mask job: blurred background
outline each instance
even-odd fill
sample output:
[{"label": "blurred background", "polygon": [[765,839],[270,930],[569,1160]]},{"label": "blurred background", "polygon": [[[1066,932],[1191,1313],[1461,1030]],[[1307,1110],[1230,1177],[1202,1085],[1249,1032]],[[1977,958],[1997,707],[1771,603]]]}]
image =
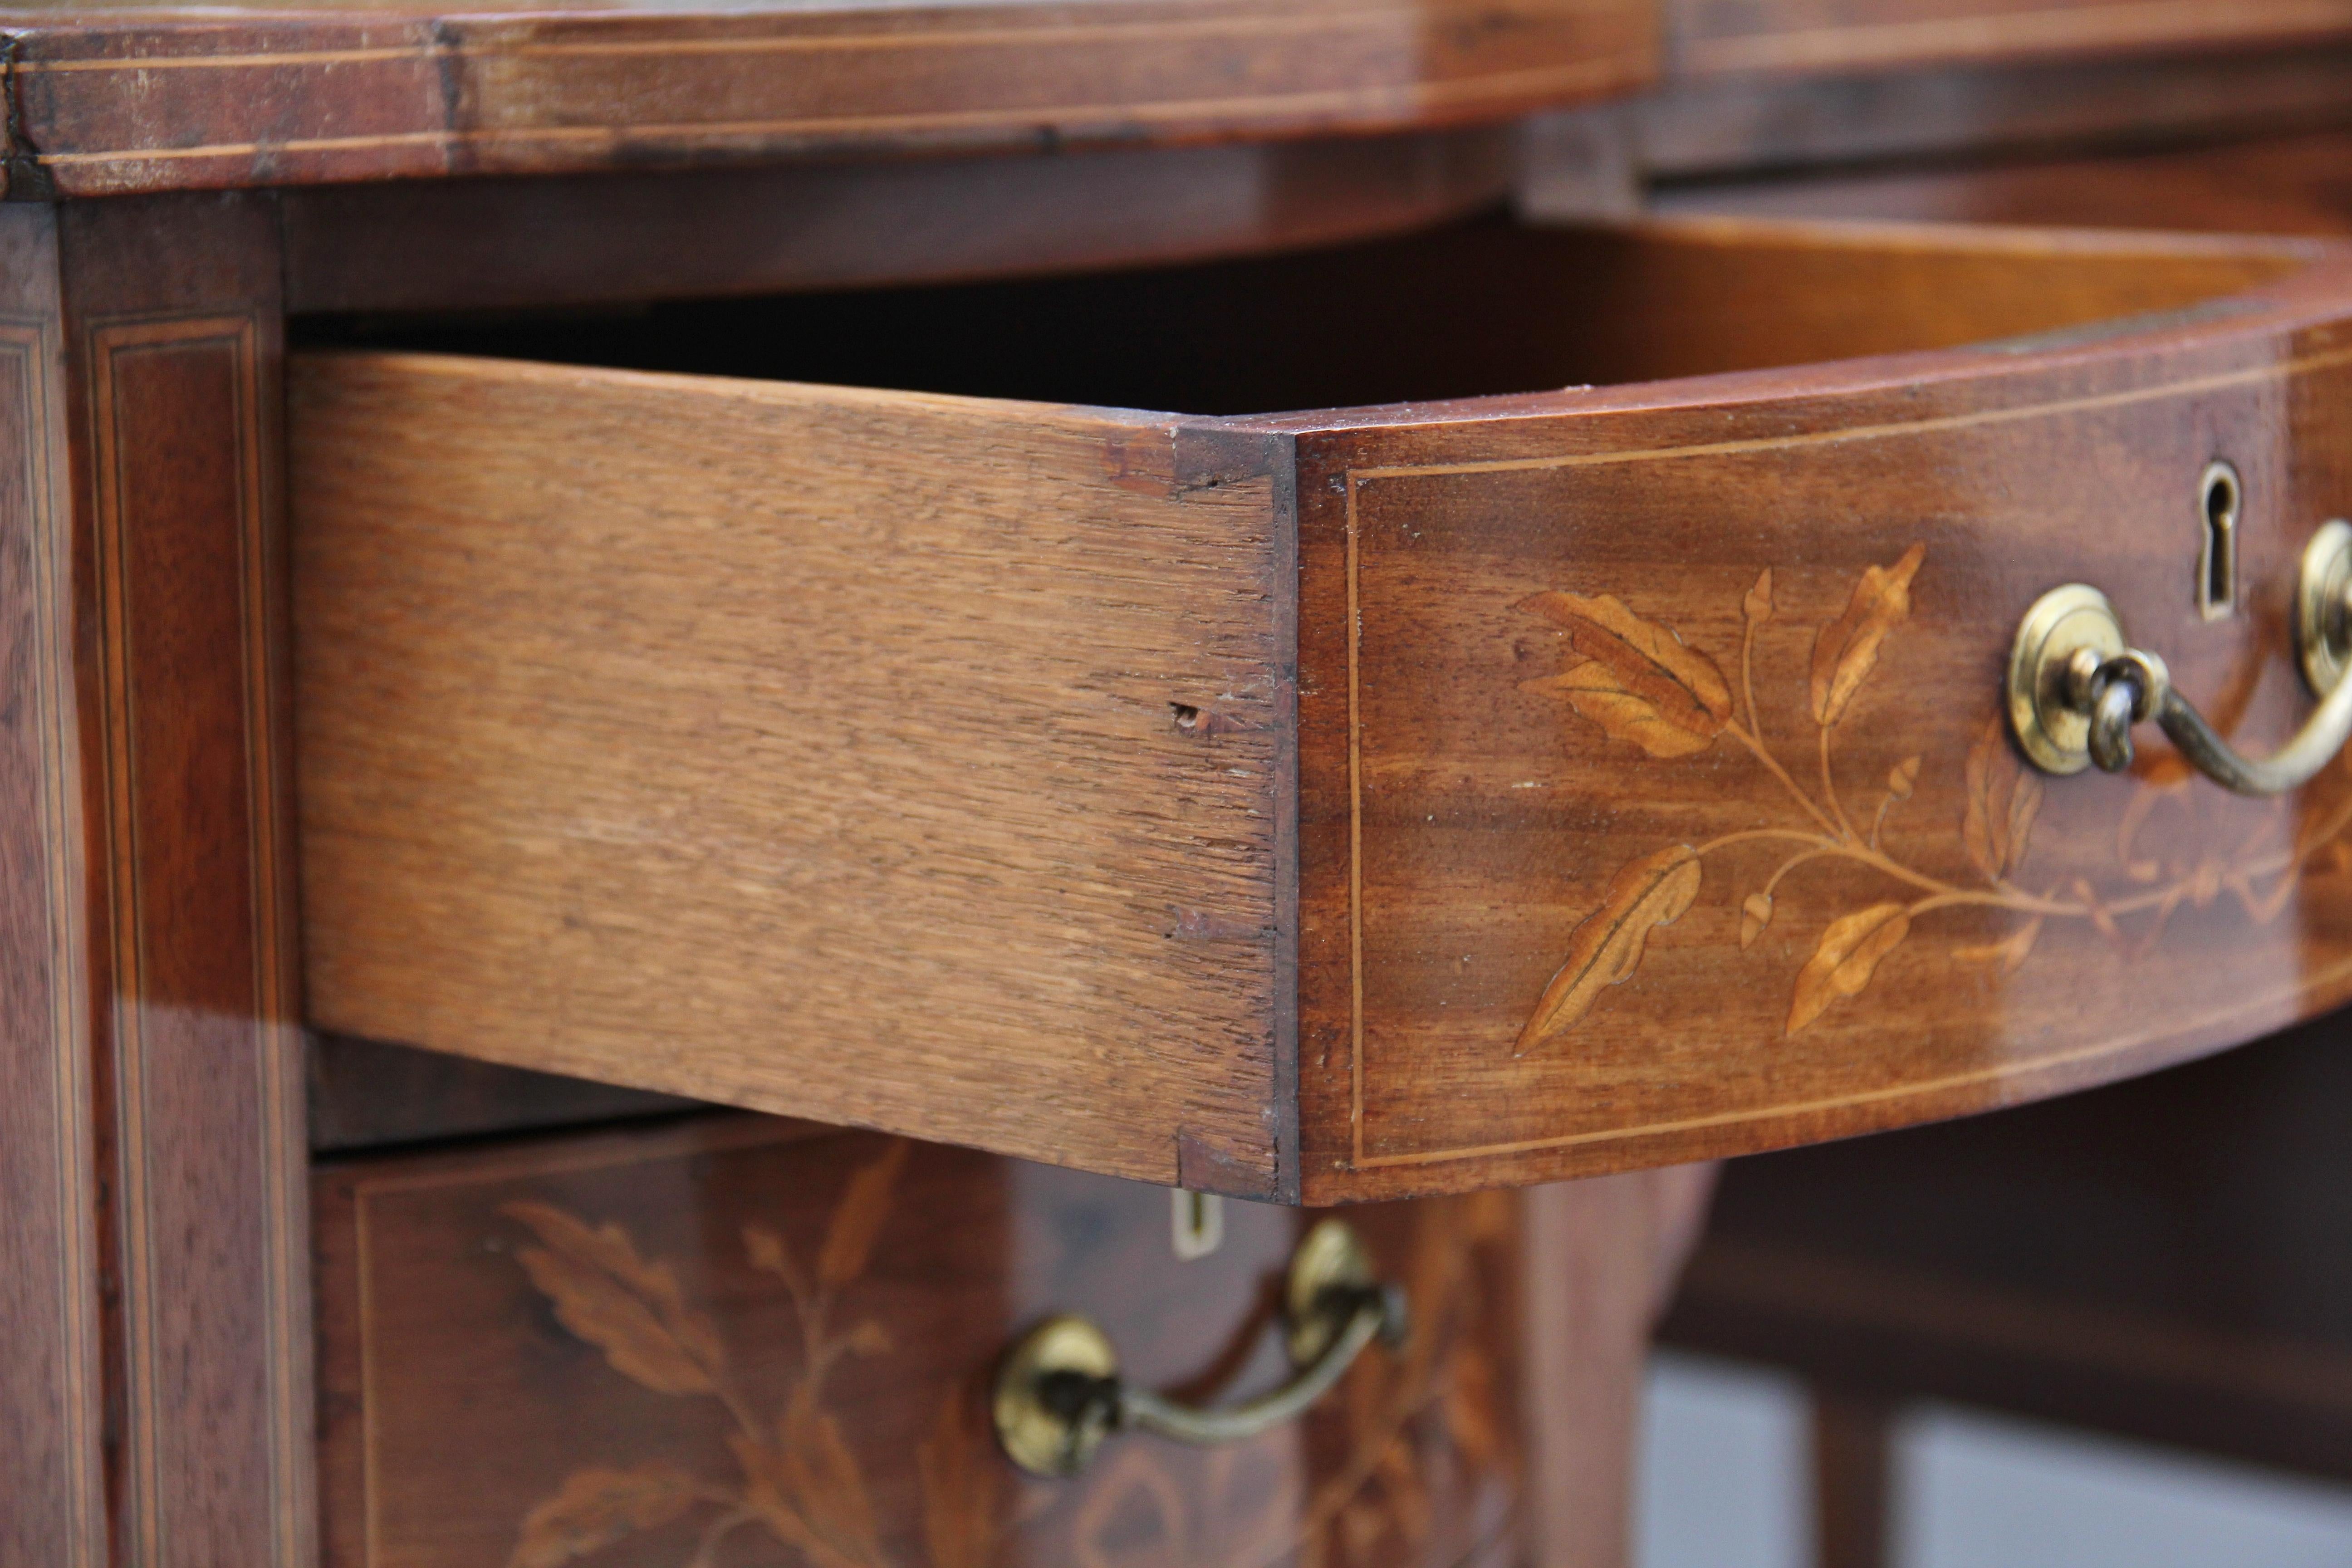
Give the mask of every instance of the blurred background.
[{"label": "blurred background", "polygon": [[1711,1219],[1661,1335],[1645,1383],[1637,1559],[1643,1568],[2286,1568],[2352,1563],[2352,1208],[2340,1107],[2352,1101],[2345,1023],[2326,1018],[2297,1031],[2131,1083],[1961,1121],[1727,1163]]},{"label": "blurred background", "polygon": [[[2226,1563],[2307,1567],[2352,1562],[2352,1487],[1943,1403],[1920,1402],[1895,1418],[1888,1563],[1906,1568],[2187,1568]],[[1803,1568],[1818,1559],[1808,1392],[1800,1379],[1752,1364],[1661,1352],[1648,1374],[1639,1520],[1641,1568]]]}]

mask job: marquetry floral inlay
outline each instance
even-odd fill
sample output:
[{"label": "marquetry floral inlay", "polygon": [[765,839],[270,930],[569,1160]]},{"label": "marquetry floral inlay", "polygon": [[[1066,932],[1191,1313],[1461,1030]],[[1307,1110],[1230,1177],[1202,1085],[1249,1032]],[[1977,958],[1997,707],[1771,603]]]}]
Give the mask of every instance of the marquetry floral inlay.
[{"label": "marquetry floral inlay", "polygon": [[602,1351],[612,1368],[659,1394],[708,1397],[724,1408],[735,1427],[727,1439],[741,1471],[732,1482],[709,1482],[671,1464],[579,1469],[527,1517],[509,1568],[554,1568],[701,1510],[709,1514],[688,1568],[705,1568],[729,1534],[754,1525],[796,1551],[814,1568],[885,1568],[875,1515],[861,1468],[824,1401],[824,1380],[844,1357],[888,1352],[889,1337],[872,1319],[839,1331],[830,1322],[837,1294],[864,1275],[909,1146],[894,1141],[881,1157],[855,1173],[837,1205],[813,1267],[803,1267],[772,1229],[747,1225],[741,1237],[751,1266],[780,1279],[792,1300],[801,1337],[799,1369],[778,1416],[763,1417],[736,1379],[715,1319],[687,1300],[669,1266],[643,1258],[619,1226],[594,1227],[551,1205],[532,1202],[508,1203],[501,1211],[533,1230],[541,1245],[522,1248],[520,1260],[566,1330]]},{"label": "marquetry floral inlay", "polygon": [[2168,753],[2146,763],[2117,829],[2115,875],[2103,885],[2082,874],[2028,879],[2024,871],[2044,793],[2042,778],[2019,761],[1998,714],[1985,723],[1966,757],[1959,840],[1975,879],[1966,882],[1934,874],[1887,851],[1883,831],[1919,787],[1923,758],[1906,757],[1873,787],[1866,828],[1851,814],[1835,779],[1834,742],[1890,638],[1907,619],[1926,547],[1916,543],[1891,564],[1869,566],[1853,584],[1843,611],[1814,632],[1805,694],[1816,779],[1809,788],[1764,740],[1753,686],[1757,633],[1776,616],[1772,571],[1765,570],[1742,599],[1737,690],[1716,658],[1611,595],[1542,592],[1519,605],[1562,629],[1570,661],[1563,673],[1524,682],[1520,689],[1556,698],[1606,735],[1663,760],[1693,756],[1727,739],[1747,751],[1784,792],[1791,821],[1654,849],[1620,867],[1570,939],[1567,954],[1523,1026],[1515,1049],[1521,1054],[1570,1033],[1610,987],[1633,978],[1654,935],[1694,907],[1708,857],[1738,846],[1776,844],[1788,853],[1740,902],[1739,946],[1749,949],[1781,911],[1784,883],[1802,868],[1843,863],[1876,877],[1885,896],[1832,915],[1793,979],[1784,1032],[1794,1035],[1869,985],[1884,959],[1910,938],[1922,918],[1952,910],[1991,908],[2015,917],[2000,941],[1951,949],[1951,960],[2015,970],[2028,961],[2047,921],[2084,921],[2115,942],[2151,948],[2182,903],[2200,908],[2227,894],[2258,924],[2274,920],[2319,852],[2346,857],[2335,840],[2352,817],[2352,802],[2298,829],[2284,800],[2252,808],[2252,826],[2167,836],[2167,848],[2145,850],[2142,831],[2159,811],[2208,812],[2211,786],[2193,784],[2186,764]]},{"label": "marquetry floral inlay", "polygon": [[[499,1210],[535,1235],[519,1260],[565,1330],[600,1351],[612,1369],[657,1394],[706,1400],[724,1425],[739,1474],[716,1479],[667,1461],[578,1468],[525,1518],[507,1568],[565,1568],[578,1561],[647,1563],[646,1533],[700,1521],[677,1568],[778,1562],[825,1568],[982,1568],[1003,1563],[1068,1563],[1075,1568],[1157,1568],[1213,1562],[1229,1568],[1363,1568],[1452,1557],[1444,1522],[1506,1510],[1517,1460],[1500,1375],[1481,1346],[1493,1333],[1475,1259],[1485,1248],[1510,1249],[1514,1209],[1505,1194],[1486,1194],[1420,1205],[1406,1268],[1413,1326],[1404,1346],[1367,1352],[1316,1417],[1345,1432],[1333,1463],[1310,1474],[1297,1462],[1291,1431],[1204,1453],[1144,1438],[1121,1439],[1078,1481],[1047,1482],[1020,1477],[996,1449],[969,1379],[943,1389],[927,1438],[887,1461],[885,1485],[911,1468],[920,1492],[919,1520],[884,1518],[855,1445],[877,1425],[871,1414],[827,1408],[826,1378],[845,1358],[892,1354],[892,1336],[872,1317],[836,1327],[838,1310],[866,1273],[911,1146],[898,1142],[851,1176],[812,1261],[798,1258],[777,1231],[753,1224],[741,1231],[747,1262],[786,1291],[799,1331],[795,1371],[773,1415],[752,1397],[714,1316],[689,1298],[668,1264],[646,1257],[619,1226],[594,1226],[551,1204],[513,1201]],[[1015,1533],[1034,1528],[1047,1539],[1022,1542]]]}]

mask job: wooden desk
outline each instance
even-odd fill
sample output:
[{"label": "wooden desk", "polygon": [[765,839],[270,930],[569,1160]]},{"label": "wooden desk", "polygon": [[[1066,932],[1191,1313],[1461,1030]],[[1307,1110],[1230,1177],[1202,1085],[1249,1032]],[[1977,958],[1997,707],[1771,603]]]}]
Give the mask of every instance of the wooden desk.
[{"label": "wooden desk", "polygon": [[[2250,982],[2189,1005],[2181,973],[2087,1018],[2069,999],[2116,981],[2095,935],[2130,894],[2012,887],[2042,795],[2005,748],[1987,674],[2031,590],[2093,573],[2251,742],[2284,735],[2308,704],[2274,680],[2292,554],[2344,487],[2331,464],[2352,262],[2309,244],[1660,226],[1555,233],[1481,215],[1619,200],[1639,173],[1749,168],[1786,153],[1760,104],[1843,103],[1803,154],[1887,144],[1864,72],[1907,71],[1994,103],[2026,72],[2109,72],[2068,125],[2085,136],[2163,118],[2104,55],[2226,41],[2243,56],[2145,67],[2173,102],[2261,81],[2273,111],[2326,101],[2347,19],[2327,5],[1675,11],[1622,4],[1174,4],[465,14],[18,10],[7,21],[0,273],[4,842],[0,1559],[11,1563],[540,1563],[793,1553],[832,1567],[1152,1556],[1602,1563],[1617,1559],[1638,1352],[1706,1181],[1652,1167],[1988,1107],[2227,1046],[2342,998],[2352,932],[2319,833],[2221,912],[2178,917]],[[1161,1464],[1137,1436],[1079,1483],[1016,1481],[968,1416],[996,1346],[1073,1303],[1115,1330],[1138,1379],[1205,1398],[1280,1381],[1261,1299],[1306,1222],[1235,1205],[1219,1250],[1180,1263],[1139,1180],[1291,1205],[1384,1200],[1358,1223],[1420,1326],[1251,1458]],[[2048,520],[2112,504],[2182,518],[2218,441],[2256,479],[2242,539],[2248,615],[2198,618],[2179,551]],[[1697,849],[1780,811],[1822,855],[1945,900],[1932,910],[1841,885],[1801,910]],[[516,1079],[347,1044],[304,1054],[312,1025],[600,1081]],[[2042,856],[2129,789],[2090,783],[2041,820]],[[1975,350],[1969,342],[2177,309],[2179,319]],[[625,313],[499,321],[452,312],[557,308]],[[2282,887],[2303,904],[2299,939],[2265,921]]]}]

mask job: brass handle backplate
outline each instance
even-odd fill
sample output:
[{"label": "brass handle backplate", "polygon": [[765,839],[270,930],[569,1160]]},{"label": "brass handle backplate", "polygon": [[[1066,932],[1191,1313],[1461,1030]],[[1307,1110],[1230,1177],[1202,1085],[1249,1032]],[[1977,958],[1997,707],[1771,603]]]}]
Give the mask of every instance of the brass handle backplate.
[{"label": "brass handle backplate", "polygon": [[992,1412],[998,1438],[1007,1456],[1025,1471],[1053,1479],[1082,1471],[1106,1436],[1124,1429],[1142,1429],[1192,1445],[1213,1445],[1245,1439],[1297,1417],[1335,1385],[1373,1338],[1399,1343],[1407,1332],[1407,1311],[1401,1289],[1374,1280],[1367,1255],[1350,1226],[1328,1217],[1311,1228],[1292,1257],[1284,1292],[1288,1346],[1297,1373],[1279,1389],[1238,1405],[1209,1409],[1191,1407],[1121,1381],[1116,1352],[1099,1328],[1082,1317],[1060,1316],[1043,1322],[1012,1348],[1000,1366],[993,1391]]},{"label": "brass handle backplate", "polygon": [[2131,727],[2153,718],[2192,764],[2231,791],[2265,796],[2292,791],[2316,774],[2352,739],[2352,682],[2342,679],[2352,659],[2352,524],[2332,520],[2316,531],[2304,553],[2297,590],[2294,631],[2299,663],[2307,684],[2323,700],[2294,737],[2266,758],[2247,758],[2231,748],[2172,686],[2163,659],[2130,646],[2116,609],[2097,589],[2078,583],[2053,589],[2034,602],[2018,628],[2007,675],[2006,694],[2011,729],[2027,758],[2044,772],[2069,775],[2093,764],[2110,773],[2128,770],[2133,759]]}]

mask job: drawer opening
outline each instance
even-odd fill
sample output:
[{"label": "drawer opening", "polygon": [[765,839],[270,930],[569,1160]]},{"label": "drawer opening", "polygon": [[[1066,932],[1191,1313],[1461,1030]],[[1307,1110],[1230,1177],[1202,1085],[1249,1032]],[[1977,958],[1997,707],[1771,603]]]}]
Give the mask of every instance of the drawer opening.
[{"label": "drawer opening", "polygon": [[1261,258],[1097,275],[670,303],[588,316],[309,321],[310,344],[416,349],[600,366],[1220,415],[1437,400],[1653,380],[1955,346],[2180,308],[2263,283],[2304,266],[2311,247],[2297,242],[1948,226],[1686,218],[1587,228],[1537,227],[1490,218],[1410,237]]},{"label": "drawer opening", "polygon": [[[2339,942],[2309,967],[2297,924],[2219,896],[2144,964],[2119,964],[2091,911],[2147,893],[2113,847],[2132,783],[2049,793],[2002,762],[1998,666],[2023,605],[2058,581],[2096,583],[2203,693],[2231,680],[2249,731],[2300,710],[2273,612],[2307,519],[2341,513],[2350,282],[2332,248],[2265,241],[1693,222],[1548,231],[1488,221],[1376,244],[1160,272],[700,304],[552,321],[308,323],[311,340],[460,353],[296,353],[288,371],[289,599],[306,1022],[320,1030],[1240,1197],[1320,1205],[1567,1178],[1951,1115],[2156,1064],[2352,986]],[[1822,1004],[1831,933],[1907,932],[1914,892],[1929,918],[1874,982]],[[2056,914],[1969,896],[2017,864],[2026,821],[2041,822],[2034,874],[2093,889]],[[2139,843],[2257,844],[2229,817],[2209,831],[2164,802]],[[2200,619],[2192,573],[2208,531],[2236,554],[2201,570],[2242,612]],[[1542,389],[1803,362],[1803,370],[1545,395]],[[2278,992],[2214,985],[2192,942]],[[2198,473],[2220,458],[2243,483],[2199,501]],[[1328,406],[1255,422],[1134,410],[1242,411]],[[1790,900],[1743,944],[1761,888]],[[2014,981],[1984,960],[2042,942]],[[1838,711],[1812,672],[1837,645]],[[2166,310],[2201,326],[2166,335],[2137,329]]]}]

